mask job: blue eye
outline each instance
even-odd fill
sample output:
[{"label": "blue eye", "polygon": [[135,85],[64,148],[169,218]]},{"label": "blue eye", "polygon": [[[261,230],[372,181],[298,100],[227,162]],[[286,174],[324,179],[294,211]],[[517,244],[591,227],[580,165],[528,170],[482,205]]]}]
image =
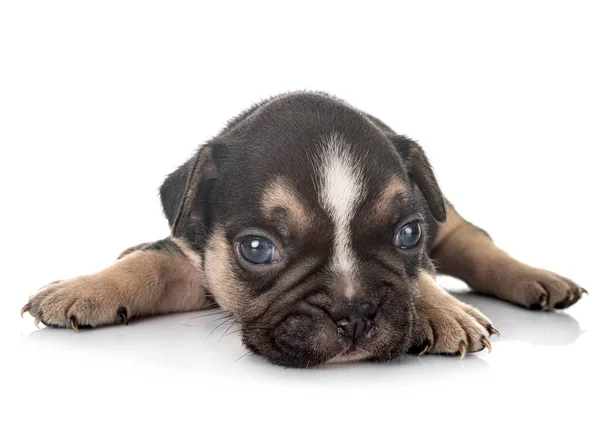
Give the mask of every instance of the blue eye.
[{"label": "blue eye", "polygon": [[277,248],[268,240],[264,238],[255,236],[249,236],[244,238],[240,241],[239,248],[240,253],[244,259],[253,264],[271,264],[279,261],[280,257]]},{"label": "blue eye", "polygon": [[396,235],[394,243],[397,247],[404,249],[409,249],[415,247],[419,242],[421,238],[421,227],[419,221],[412,221],[401,228]]}]

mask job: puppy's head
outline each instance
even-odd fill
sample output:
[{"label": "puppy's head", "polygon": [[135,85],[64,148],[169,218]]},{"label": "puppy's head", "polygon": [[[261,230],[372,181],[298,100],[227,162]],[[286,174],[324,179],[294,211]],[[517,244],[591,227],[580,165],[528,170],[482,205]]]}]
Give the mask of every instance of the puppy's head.
[{"label": "puppy's head", "polygon": [[255,107],[236,119],[216,138],[201,148],[197,154],[167,179],[161,190],[164,208],[175,235],[187,238],[202,255],[207,288],[221,307],[230,312],[241,325],[244,342],[250,349],[276,363],[291,366],[309,366],[326,362],[339,362],[363,359],[389,359],[407,351],[412,339],[418,274],[432,267],[426,253],[426,243],[436,222],[445,220],[444,200],[422,151],[414,142],[393,134],[385,125],[337,100],[314,94],[295,94],[274,99]]}]

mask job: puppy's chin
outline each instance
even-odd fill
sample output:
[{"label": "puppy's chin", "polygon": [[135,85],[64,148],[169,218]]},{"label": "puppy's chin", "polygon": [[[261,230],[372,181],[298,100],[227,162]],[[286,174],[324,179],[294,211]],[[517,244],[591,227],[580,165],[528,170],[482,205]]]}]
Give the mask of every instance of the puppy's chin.
[{"label": "puppy's chin", "polygon": [[[330,317],[324,313],[311,313],[291,314],[273,327],[245,324],[242,329],[244,344],[252,351],[266,358],[273,363],[289,367],[309,367],[321,364],[349,363],[367,360],[390,360],[408,352],[413,333],[412,327],[416,313],[412,304],[402,308],[397,303],[393,311],[383,308],[374,319],[374,328],[355,342],[338,334],[336,326]],[[390,302],[387,306],[391,309],[394,305]]]}]

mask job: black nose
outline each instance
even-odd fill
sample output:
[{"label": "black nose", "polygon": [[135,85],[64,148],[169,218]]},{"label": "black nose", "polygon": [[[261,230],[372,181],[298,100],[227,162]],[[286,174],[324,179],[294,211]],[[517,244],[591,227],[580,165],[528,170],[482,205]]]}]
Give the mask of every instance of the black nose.
[{"label": "black nose", "polygon": [[363,335],[369,332],[372,328],[372,322],[377,310],[377,306],[368,302],[364,302],[356,304],[348,304],[342,307],[337,313],[337,329],[338,333],[355,341]]}]

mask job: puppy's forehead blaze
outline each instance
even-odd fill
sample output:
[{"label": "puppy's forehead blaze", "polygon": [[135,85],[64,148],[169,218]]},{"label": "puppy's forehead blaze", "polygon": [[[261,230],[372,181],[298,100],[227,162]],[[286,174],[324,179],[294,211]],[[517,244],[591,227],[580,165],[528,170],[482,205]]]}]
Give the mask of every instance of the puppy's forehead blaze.
[{"label": "puppy's forehead blaze", "polygon": [[263,192],[261,202],[261,211],[266,218],[271,218],[276,211],[280,209],[284,211],[292,226],[301,233],[305,233],[311,225],[311,213],[300,199],[292,185],[282,177],[277,177],[274,181],[267,186]]},{"label": "puppy's forehead blaze", "polygon": [[324,147],[319,166],[319,203],[328,214],[333,222],[334,228],[333,254],[330,265],[331,271],[340,277],[344,285],[344,294],[349,300],[355,295],[356,263],[356,257],[352,248],[351,223],[358,206],[364,199],[366,195],[362,167],[349,150],[348,145],[340,135],[334,133],[323,138]]},{"label": "puppy's forehead blaze", "polygon": [[374,205],[373,210],[374,214],[377,218],[384,219],[390,215],[394,207],[394,203],[397,199],[407,195],[407,186],[397,177],[392,177],[382,191]]}]

